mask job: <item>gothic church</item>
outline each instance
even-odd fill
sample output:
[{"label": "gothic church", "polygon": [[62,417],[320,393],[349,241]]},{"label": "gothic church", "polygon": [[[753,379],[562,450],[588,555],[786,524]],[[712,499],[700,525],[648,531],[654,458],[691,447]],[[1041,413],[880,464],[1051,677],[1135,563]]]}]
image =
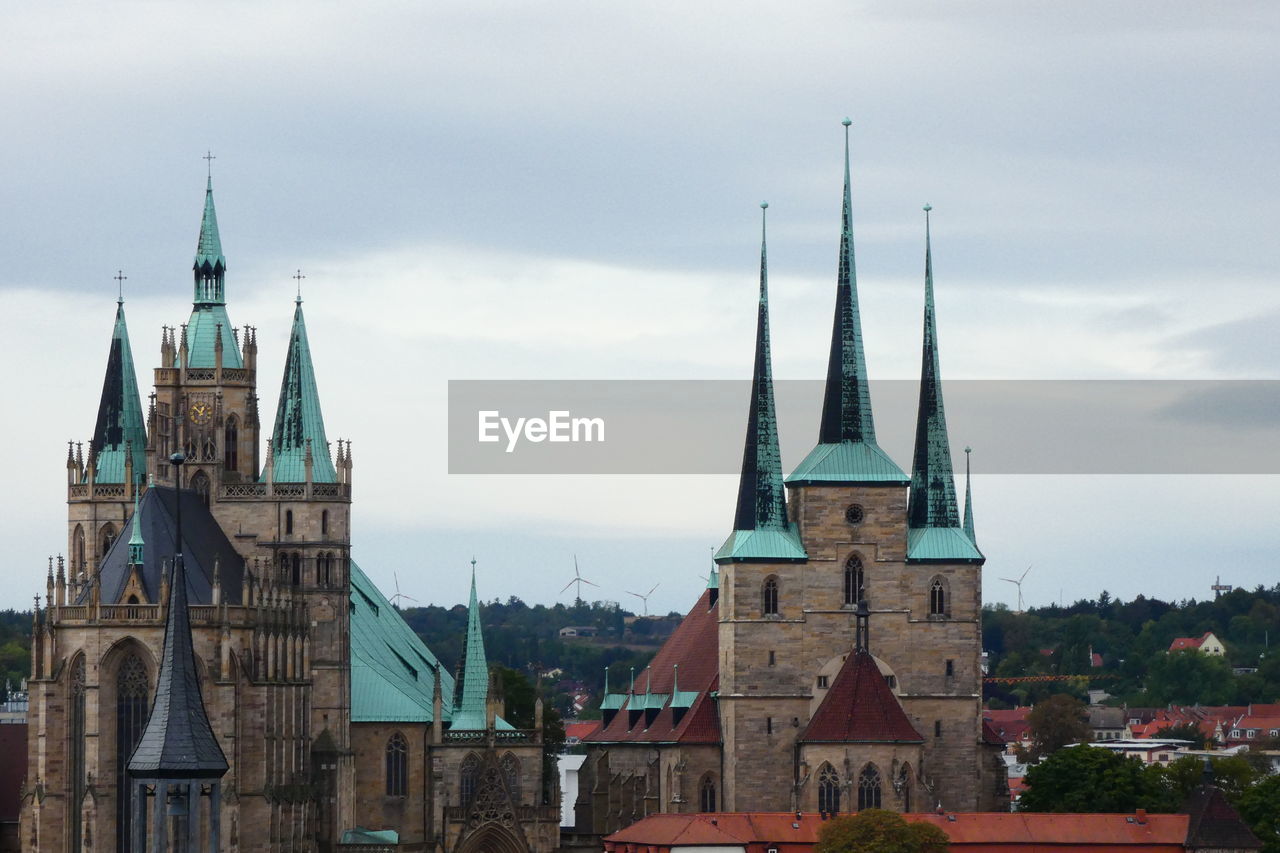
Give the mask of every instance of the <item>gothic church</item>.
[{"label": "gothic church", "polygon": [[[43,607],[37,597],[33,630],[28,772],[23,791],[21,826],[23,848],[47,852],[152,850],[157,840],[128,776],[148,758],[152,775],[165,775],[163,750],[147,748],[143,732],[204,713],[222,756],[217,827],[188,825],[231,851],[326,851],[345,843],[372,849],[514,853],[557,849],[559,816],[555,781],[543,778],[541,712],[532,730],[516,730],[504,720],[502,698],[488,671],[473,580],[465,654],[456,676],[446,671],[351,558],[352,447],[340,439],[334,455],[326,433],[301,300],[295,306],[274,429],[264,435],[258,412],[257,330],[230,324],[224,291],[226,269],[209,181],[194,264],[194,305],[185,325],[164,328],[149,406],[144,416],[122,302],[118,304],[96,425],[88,447],[70,444],[66,462],[68,517],[66,558],[50,559]],[[185,630],[190,683],[180,689],[182,660],[171,660]],[[174,621],[170,602],[188,618]]]}]

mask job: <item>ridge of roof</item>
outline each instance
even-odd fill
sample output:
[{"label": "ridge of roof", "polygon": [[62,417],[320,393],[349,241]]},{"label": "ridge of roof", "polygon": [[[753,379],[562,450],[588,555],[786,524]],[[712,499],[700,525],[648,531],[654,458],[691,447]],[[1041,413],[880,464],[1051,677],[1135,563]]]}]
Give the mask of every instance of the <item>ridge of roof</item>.
[{"label": "ridge of roof", "polygon": [[853,650],[845,659],[837,675],[799,739],[803,743],[833,742],[844,743],[869,742],[923,743],[924,739],[914,727],[876,665],[870,653],[864,650]]}]

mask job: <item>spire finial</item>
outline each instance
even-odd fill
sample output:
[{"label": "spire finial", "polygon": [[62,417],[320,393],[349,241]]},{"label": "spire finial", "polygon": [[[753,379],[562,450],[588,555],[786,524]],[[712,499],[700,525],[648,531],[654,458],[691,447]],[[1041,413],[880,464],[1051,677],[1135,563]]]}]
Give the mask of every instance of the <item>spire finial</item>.
[{"label": "spire finial", "polygon": [[207,154],[201,157],[206,160],[207,166],[207,178],[211,188],[211,164],[213,159],[217,159],[215,155],[212,155],[211,150],[207,150]]},{"label": "spire finial", "polygon": [[112,278],[117,281],[118,289],[118,304],[123,304],[123,281],[129,278],[123,274],[122,270],[118,270],[117,275]]},{"label": "spire finial", "polygon": [[291,277],[297,282],[297,287],[295,305],[302,305],[301,292],[301,281],[307,277],[301,273],[300,269],[297,269],[295,275]]}]

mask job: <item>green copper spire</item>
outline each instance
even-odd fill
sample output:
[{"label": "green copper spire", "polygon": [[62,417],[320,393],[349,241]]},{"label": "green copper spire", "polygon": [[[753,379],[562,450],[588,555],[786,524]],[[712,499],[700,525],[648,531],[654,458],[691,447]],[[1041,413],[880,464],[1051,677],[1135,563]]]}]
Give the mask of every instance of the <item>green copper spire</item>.
[{"label": "green copper spire", "polygon": [[226,262],[221,246],[210,175],[207,183],[205,203],[193,268],[195,275],[195,303],[224,303],[223,285]]},{"label": "green copper spire", "polygon": [[187,366],[194,368],[211,368],[216,366],[218,342],[221,343],[223,367],[239,369],[243,367],[241,354],[225,308],[225,277],[226,263],[220,239],[210,177],[207,183],[205,203],[193,268],[194,284],[193,311],[186,327],[188,350]]},{"label": "green copper spire", "polygon": [[295,312],[277,410],[272,442],[273,478],[275,482],[304,482],[306,478],[306,461],[309,450],[312,458],[312,481],[320,483],[336,482],[336,474],[329,452],[302,308],[298,299]]},{"label": "green copper spire", "polygon": [[132,533],[128,543],[129,553],[129,561],[130,565],[143,566],[144,560],[145,544],[141,528],[142,522],[140,511],[140,500],[139,496],[142,490],[140,481],[135,487],[134,496],[134,512],[131,519]]},{"label": "green copper spire", "polygon": [[844,185],[836,300],[827,377],[818,444],[788,479],[788,483],[894,483],[905,486],[909,481],[905,474],[876,443],[859,311],[853,239],[849,142],[850,119],[843,121],[845,129]]},{"label": "green copper spire", "polygon": [[[756,350],[751,398],[734,530],[714,557],[720,562],[739,560],[803,560],[807,557],[792,524],[788,521],[781,467],[772,379],[768,315],[767,260],[765,233],[765,214],[762,213],[762,238]],[[760,208],[767,209],[767,201]]]},{"label": "green copper spire", "polygon": [[908,512],[908,560],[961,561],[982,561],[982,556],[962,528],[956,495],[943,400],[936,325],[929,217],[930,206],[926,204],[925,300],[922,369],[914,458]]},{"label": "green copper spire", "polygon": [[452,730],[484,730],[486,726],[486,708],[488,696],[489,675],[482,634],[475,576],[475,560],[473,559],[470,597],[468,609],[468,626],[463,649],[462,676],[458,685],[458,698],[455,702],[451,726]]},{"label": "green copper spire", "polygon": [[96,483],[125,483],[126,455],[131,457],[134,476],[140,476],[147,470],[145,456],[147,438],[123,306],[122,296],[118,301],[107,366],[92,444]]},{"label": "green copper spire", "polygon": [[972,451],[971,447],[966,446],[965,450],[966,458],[966,478],[965,501],[963,528],[970,540],[976,547],[976,539],[973,516],[973,504],[971,484],[970,456]]}]

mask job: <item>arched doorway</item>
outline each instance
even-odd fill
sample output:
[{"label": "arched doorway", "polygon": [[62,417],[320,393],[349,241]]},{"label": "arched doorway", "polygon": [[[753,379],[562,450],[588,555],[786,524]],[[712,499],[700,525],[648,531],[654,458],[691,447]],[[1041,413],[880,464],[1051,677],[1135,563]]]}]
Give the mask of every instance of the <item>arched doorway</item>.
[{"label": "arched doorway", "polygon": [[527,853],[528,848],[524,841],[511,829],[498,823],[489,823],[481,826],[466,837],[458,849],[458,853]]}]

